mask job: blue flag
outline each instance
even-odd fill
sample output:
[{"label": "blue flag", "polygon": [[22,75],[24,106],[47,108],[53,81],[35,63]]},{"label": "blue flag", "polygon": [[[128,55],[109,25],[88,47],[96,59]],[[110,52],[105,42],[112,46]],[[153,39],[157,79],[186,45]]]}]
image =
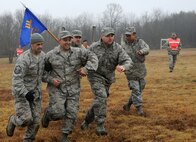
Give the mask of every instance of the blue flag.
[{"label": "blue flag", "polygon": [[47,29],[34,14],[27,8],[26,9],[24,15],[24,17],[21,30],[20,39],[20,46],[23,47],[29,44],[30,42],[30,37],[32,33],[42,33],[44,30],[48,30]]}]

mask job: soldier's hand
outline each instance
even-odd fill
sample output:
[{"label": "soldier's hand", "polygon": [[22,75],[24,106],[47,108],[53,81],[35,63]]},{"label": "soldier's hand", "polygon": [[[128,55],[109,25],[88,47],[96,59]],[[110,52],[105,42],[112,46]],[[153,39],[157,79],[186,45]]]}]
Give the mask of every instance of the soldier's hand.
[{"label": "soldier's hand", "polygon": [[32,102],[34,99],[35,92],[31,91],[29,91],[25,96],[25,98],[28,100],[26,101]]},{"label": "soldier's hand", "polygon": [[84,77],[85,76],[87,75],[87,70],[85,68],[81,68],[79,71],[80,76]]},{"label": "soldier's hand", "polygon": [[143,54],[142,50],[140,50],[136,52],[138,55],[143,55]]},{"label": "soldier's hand", "polygon": [[56,79],[53,80],[53,84],[55,87],[59,87],[59,86],[61,82],[60,80]]},{"label": "soldier's hand", "polygon": [[118,65],[116,68],[119,73],[120,71],[120,73],[125,71],[125,69],[122,65]]}]

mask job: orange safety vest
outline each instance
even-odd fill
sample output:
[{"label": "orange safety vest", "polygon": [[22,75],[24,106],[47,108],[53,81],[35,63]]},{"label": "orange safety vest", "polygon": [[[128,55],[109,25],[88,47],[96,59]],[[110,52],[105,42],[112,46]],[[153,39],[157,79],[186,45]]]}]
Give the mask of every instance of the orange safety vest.
[{"label": "orange safety vest", "polygon": [[17,55],[17,56],[21,55],[23,53],[23,49],[19,48],[16,49]]},{"label": "orange safety vest", "polygon": [[180,39],[178,38],[174,39],[170,38],[168,40],[170,49],[173,50],[178,50],[178,47],[180,43]]}]

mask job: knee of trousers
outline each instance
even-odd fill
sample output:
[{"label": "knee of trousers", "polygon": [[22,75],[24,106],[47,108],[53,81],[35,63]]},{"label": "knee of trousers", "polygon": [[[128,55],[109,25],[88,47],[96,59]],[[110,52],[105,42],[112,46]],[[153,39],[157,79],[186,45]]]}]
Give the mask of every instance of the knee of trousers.
[{"label": "knee of trousers", "polygon": [[65,110],[64,106],[61,107],[57,106],[53,106],[48,108],[47,109],[47,117],[53,120],[57,120],[63,118],[65,115]]},{"label": "knee of trousers", "polygon": [[134,94],[138,96],[141,95],[141,91],[139,89],[135,88],[132,89],[132,94]]},{"label": "knee of trousers", "polygon": [[65,113],[61,112],[57,113],[53,113],[48,116],[49,118],[49,119],[53,120],[57,120],[62,119],[65,115]]},{"label": "knee of trousers", "polygon": [[67,110],[65,115],[67,116],[65,117],[71,120],[74,120],[74,122],[77,117],[78,109],[69,109]]},{"label": "knee of trousers", "polygon": [[26,116],[22,121],[22,122],[21,126],[25,126],[33,124],[33,117],[30,115]]}]

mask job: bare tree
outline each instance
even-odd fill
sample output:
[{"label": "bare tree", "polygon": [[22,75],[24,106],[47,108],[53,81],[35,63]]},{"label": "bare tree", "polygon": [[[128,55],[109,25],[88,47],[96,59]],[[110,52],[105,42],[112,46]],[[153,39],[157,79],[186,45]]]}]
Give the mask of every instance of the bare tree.
[{"label": "bare tree", "polygon": [[85,39],[89,41],[90,43],[92,40],[91,36],[92,30],[93,29],[91,29],[94,24],[94,21],[91,19],[93,19],[93,15],[87,13],[83,13],[81,14],[77,17],[75,18],[73,24],[74,22],[74,29],[80,29],[82,31],[83,35],[82,34],[83,39]]},{"label": "bare tree", "polygon": [[[42,21],[42,22],[47,28],[49,30],[56,36],[58,36],[59,30],[60,26],[61,28],[62,22],[62,21],[58,19],[53,19],[52,16],[46,13],[46,14],[39,16],[40,21]],[[57,44],[56,40],[51,37],[51,35],[49,35],[47,31],[45,31],[41,34],[44,36],[45,41],[44,46],[46,48],[42,49],[46,52],[54,48]]]},{"label": "bare tree", "polygon": [[119,26],[122,16],[122,12],[123,12],[121,5],[113,3],[111,3],[107,5],[107,9],[103,12],[103,16],[101,20],[103,25],[106,25],[111,27],[115,29],[118,27],[116,26]]},{"label": "bare tree", "polygon": [[12,63],[13,61],[14,52],[13,49],[15,49],[14,40],[15,32],[14,34],[15,23],[14,19],[11,13],[5,13],[7,14],[3,14],[0,18],[0,27],[1,31],[0,32],[1,46],[3,49],[6,55],[7,54],[9,57],[9,63]]}]

